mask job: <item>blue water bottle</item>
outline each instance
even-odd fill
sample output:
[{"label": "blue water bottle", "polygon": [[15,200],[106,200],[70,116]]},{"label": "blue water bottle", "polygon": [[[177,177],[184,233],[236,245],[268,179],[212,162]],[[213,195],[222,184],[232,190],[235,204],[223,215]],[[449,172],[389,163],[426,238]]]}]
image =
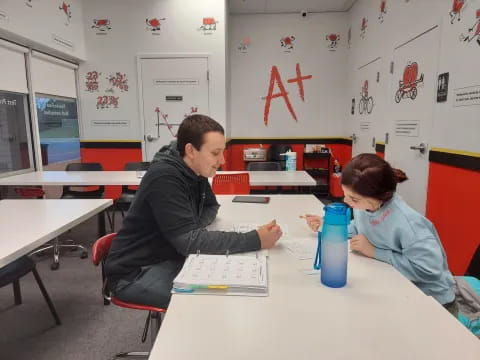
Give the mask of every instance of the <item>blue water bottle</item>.
[{"label": "blue water bottle", "polygon": [[345,204],[339,203],[331,203],[324,208],[325,214],[323,220],[321,243],[321,282],[325,285],[330,287],[337,288],[345,286],[347,279],[348,240],[348,227],[351,217],[350,209]]}]

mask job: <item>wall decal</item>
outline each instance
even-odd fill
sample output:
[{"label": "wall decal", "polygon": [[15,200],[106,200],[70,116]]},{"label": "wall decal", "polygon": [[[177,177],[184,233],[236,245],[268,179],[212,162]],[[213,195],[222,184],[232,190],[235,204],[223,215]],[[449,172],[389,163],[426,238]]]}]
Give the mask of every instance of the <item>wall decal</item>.
[{"label": "wall decal", "polygon": [[289,83],[295,83],[296,81],[299,91],[299,95],[303,103],[305,101],[304,98],[304,89],[303,82],[304,80],[308,80],[312,78],[312,75],[310,75],[302,76],[301,72],[300,65],[298,62],[296,65],[296,77],[291,79],[286,80]]},{"label": "wall decal", "polygon": [[326,39],[328,43],[328,47],[329,51],[334,51],[337,49],[339,40],[340,40],[340,35],[338,34],[332,33],[328,35],[326,35]]},{"label": "wall decal", "polygon": [[[269,113],[272,100],[279,97],[283,97],[286,104],[287,108],[295,121],[298,121],[295,112],[288,96],[289,93],[286,90],[284,86],[279,72],[277,66],[272,66],[270,77],[269,87],[267,96],[262,98],[262,100],[265,100],[264,117],[264,122],[265,126],[268,126],[269,117]],[[304,103],[304,92],[303,81],[307,80],[312,78],[312,75],[302,76],[299,62],[296,65],[296,77],[291,79],[286,80],[289,83],[297,83],[299,91],[299,96]],[[279,87],[280,92],[273,94],[275,83]]]},{"label": "wall decal", "polygon": [[125,74],[119,73],[121,72],[116,72],[115,74],[111,74],[106,78],[109,82],[112,87],[111,88],[111,89],[113,93],[113,88],[117,88],[121,90],[123,92],[127,92],[128,90],[128,80]]},{"label": "wall decal", "polygon": [[65,25],[69,25],[71,17],[72,16],[71,13],[70,5],[64,2],[63,1],[61,6],[59,6],[59,10],[60,10],[64,13],[66,17],[66,21]]},{"label": "wall decal", "polygon": [[443,73],[438,76],[437,89],[437,102],[445,102],[447,99],[448,91],[449,73],[447,72],[448,73]]},{"label": "wall decal", "polygon": [[417,80],[418,72],[418,66],[417,62],[409,62],[405,68],[403,74],[403,79],[399,81],[399,89],[396,91],[395,98],[396,103],[400,103],[403,98],[409,98],[413,100],[417,97],[417,86],[423,83],[424,76],[423,72]]},{"label": "wall decal", "polygon": [[104,95],[106,96],[99,96],[97,97],[97,101],[96,108],[99,109],[117,108],[118,108],[119,104],[119,97]]},{"label": "wall decal", "polygon": [[184,114],[184,118],[185,118],[196,113],[198,113],[198,106],[194,105],[196,106],[191,106],[189,110],[189,112]]},{"label": "wall decal", "polygon": [[364,39],[366,35],[366,31],[367,27],[368,19],[365,18],[365,16],[362,20],[361,27],[361,31],[360,36],[363,40]]},{"label": "wall decal", "polygon": [[242,53],[248,53],[248,46],[249,46],[251,41],[250,38],[247,38],[243,39],[238,47],[238,50]]},{"label": "wall decal", "polygon": [[480,44],[480,9],[476,9],[476,19],[472,26],[468,28],[468,32],[466,35],[462,33],[459,37],[460,41],[471,43],[476,37],[476,41],[479,46]]},{"label": "wall decal", "polygon": [[145,22],[146,22],[147,28],[146,26],[146,30],[150,31],[151,33],[158,36],[161,29],[161,21],[165,21],[167,19],[165,18],[147,18]]},{"label": "wall decal", "polygon": [[85,82],[86,89],[85,90],[89,92],[98,92],[99,88],[98,79],[101,74],[101,72],[94,71],[90,71],[89,73],[88,71],[85,77],[86,81]]},{"label": "wall decal", "polygon": [[386,5],[386,0],[381,0],[380,3],[380,12],[378,18],[380,23],[383,23],[384,19],[384,15],[385,16],[387,12]]},{"label": "wall decal", "polygon": [[91,27],[92,29],[96,29],[96,34],[99,35],[106,35],[108,30],[111,30],[110,21],[109,19],[93,19],[93,24]]},{"label": "wall decal", "polygon": [[359,106],[359,113],[362,114],[365,112],[370,115],[373,109],[374,105],[373,97],[368,95],[368,80],[365,80],[364,84],[362,87],[360,95]]},{"label": "wall decal", "polygon": [[215,21],[214,17],[204,17],[202,23],[202,24],[199,29],[199,30],[203,31],[204,36],[205,35],[209,35],[213,34],[214,31],[216,31],[216,25],[218,22],[219,21]]},{"label": "wall decal", "polygon": [[176,126],[178,132],[178,127],[180,126],[180,123],[174,123],[170,124],[168,121],[168,114],[162,112],[159,108],[160,107],[155,107],[155,111],[157,119],[157,123],[156,121],[155,125],[157,128],[157,137],[160,138],[160,127],[162,126],[166,126],[172,136],[176,138],[177,134],[177,132],[174,132],[173,127]]},{"label": "wall decal", "polygon": [[292,52],[290,51],[294,49],[295,39],[296,41],[295,36],[291,35],[290,36],[286,36],[280,39],[281,46],[284,50],[284,52]]},{"label": "wall decal", "polygon": [[452,8],[449,14],[451,18],[451,23],[452,25],[454,21],[456,18],[458,22],[459,21],[461,20],[461,14],[465,8],[465,0],[453,0]]}]

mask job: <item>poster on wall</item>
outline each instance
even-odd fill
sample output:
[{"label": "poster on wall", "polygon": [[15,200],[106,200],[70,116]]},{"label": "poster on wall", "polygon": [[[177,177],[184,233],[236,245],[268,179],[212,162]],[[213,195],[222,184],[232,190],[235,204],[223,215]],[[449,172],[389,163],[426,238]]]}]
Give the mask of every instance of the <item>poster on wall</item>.
[{"label": "poster on wall", "polygon": [[[102,91],[100,82],[102,73],[96,70],[92,70],[85,74],[85,86],[84,90],[88,93],[103,93],[103,95],[98,95],[96,98],[96,110],[117,109],[120,105],[120,94],[129,91],[127,74],[120,72],[113,72],[103,79],[109,82],[104,87]],[[119,92],[118,96],[114,96]]]},{"label": "poster on wall", "polygon": [[467,106],[480,105],[480,85],[471,86],[460,88],[454,89],[453,93],[454,99],[453,105],[456,107],[461,106]]},{"label": "poster on wall", "polygon": [[437,89],[437,102],[444,102],[447,100],[448,88],[449,77],[449,73],[443,73],[438,76]]}]

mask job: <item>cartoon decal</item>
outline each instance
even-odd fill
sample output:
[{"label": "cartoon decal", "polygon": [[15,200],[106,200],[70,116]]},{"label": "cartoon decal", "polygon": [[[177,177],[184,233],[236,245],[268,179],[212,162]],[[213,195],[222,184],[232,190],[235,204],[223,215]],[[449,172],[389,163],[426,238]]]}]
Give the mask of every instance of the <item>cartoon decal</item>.
[{"label": "cartoon decal", "polygon": [[476,19],[475,21],[469,29],[468,27],[468,34],[464,35],[463,32],[460,36],[460,41],[467,42],[469,43],[476,39],[477,44],[480,45],[480,9],[476,9]]},{"label": "cartoon decal", "polygon": [[363,17],[361,25],[361,31],[360,36],[363,40],[365,38],[366,34],[367,25],[368,21],[365,17],[364,19]]},{"label": "cartoon decal", "polygon": [[199,28],[199,30],[203,31],[204,36],[205,35],[209,35],[213,34],[214,31],[216,31],[216,25],[218,22],[219,21],[215,21],[214,17],[204,17],[202,23],[202,24]]},{"label": "cartoon decal", "polygon": [[458,22],[459,21],[461,20],[461,14],[465,8],[465,0],[453,0],[452,8],[449,14],[451,18],[451,23],[452,25],[454,21],[456,18]]},{"label": "cartoon decal", "polygon": [[280,44],[281,42],[281,47],[285,49],[285,52],[289,52],[294,49],[295,40],[295,36],[291,35],[290,36],[286,36],[282,38],[281,37]]},{"label": "cartoon decal", "polygon": [[334,51],[337,49],[339,40],[340,40],[340,35],[338,34],[332,33],[328,35],[326,35],[326,39],[328,42],[328,46],[329,51]]},{"label": "cartoon decal", "polygon": [[147,24],[146,30],[153,32],[151,33],[154,34],[155,34],[161,30],[161,21],[165,21],[167,19],[163,18],[147,18],[146,21],[146,26]]},{"label": "cartoon decal", "polygon": [[64,13],[66,17],[66,21],[65,25],[69,25],[71,17],[72,16],[71,13],[70,5],[64,2],[61,2],[63,3],[59,6],[59,10],[60,10]]},{"label": "cartoon decal", "polygon": [[368,114],[371,114],[374,104],[372,96],[369,96],[368,91],[368,80],[365,80],[364,85],[362,86],[359,103],[359,113],[362,114],[365,112]]},{"label": "cartoon decal", "polygon": [[381,0],[380,3],[380,12],[378,18],[379,22],[382,23],[383,23],[384,19],[384,15],[385,16],[387,12],[386,5],[386,0]]},{"label": "cartoon decal", "polygon": [[111,29],[110,22],[110,20],[108,19],[93,19],[93,25],[90,27],[96,29],[98,32],[103,33],[104,33]]},{"label": "cartoon decal", "polygon": [[413,100],[417,97],[417,86],[423,82],[424,77],[423,72],[417,80],[418,72],[418,66],[417,62],[410,63],[410,61],[405,68],[403,74],[403,79],[399,81],[399,87],[395,95],[395,99],[396,103],[400,103],[403,98],[409,98]]}]

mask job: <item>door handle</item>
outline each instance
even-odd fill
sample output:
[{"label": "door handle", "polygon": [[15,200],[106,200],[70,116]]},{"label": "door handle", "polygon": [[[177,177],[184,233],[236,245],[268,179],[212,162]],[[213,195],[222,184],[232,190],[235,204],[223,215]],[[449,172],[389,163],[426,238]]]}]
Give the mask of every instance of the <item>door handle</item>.
[{"label": "door handle", "polygon": [[152,142],[158,140],[159,137],[155,137],[149,134],[146,136],[146,140],[150,142]]},{"label": "door handle", "polygon": [[424,154],[425,153],[427,149],[427,145],[425,143],[421,143],[417,146],[410,146],[410,149],[413,150],[417,150],[422,154]]}]

